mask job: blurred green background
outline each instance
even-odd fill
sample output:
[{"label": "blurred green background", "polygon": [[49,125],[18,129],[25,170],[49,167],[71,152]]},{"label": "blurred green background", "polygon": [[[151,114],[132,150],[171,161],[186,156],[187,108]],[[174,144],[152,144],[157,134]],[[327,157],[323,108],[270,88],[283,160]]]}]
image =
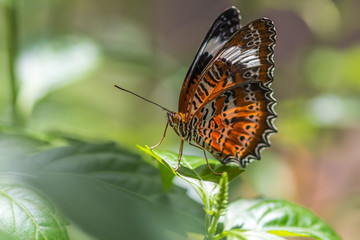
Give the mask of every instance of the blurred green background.
[{"label": "blurred green background", "polygon": [[[360,234],[360,184],[360,55],[360,1],[356,0],[285,0],[228,1],[208,0],[166,0],[110,0],[104,1],[86,0],[0,0],[0,127],[6,128],[12,124],[11,101],[8,61],[9,31],[8,11],[15,4],[18,38],[18,55],[16,68],[19,84],[19,100],[16,106],[21,120],[19,126],[33,133],[57,135],[96,141],[114,140],[136,152],[136,145],[153,145],[160,140],[167,120],[166,115],[162,110],[113,87],[115,83],[175,111],[183,79],[200,44],[215,18],[226,8],[233,5],[240,9],[243,25],[259,17],[270,17],[275,23],[278,34],[275,55],[276,70],[273,87],[278,104],[275,109],[279,116],[275,123],[280,132],[271,137],[272,147],[263,152],[262,161],[251,164],[243,175],[230,186],[231,197],[255,197],[260,195],[288,199],[311,209],[331,225],[345,239],[356,240]],[[171,129],[159,149],[178,151],[179,139]],[[202,154],[187,144],[184,154]]]}]

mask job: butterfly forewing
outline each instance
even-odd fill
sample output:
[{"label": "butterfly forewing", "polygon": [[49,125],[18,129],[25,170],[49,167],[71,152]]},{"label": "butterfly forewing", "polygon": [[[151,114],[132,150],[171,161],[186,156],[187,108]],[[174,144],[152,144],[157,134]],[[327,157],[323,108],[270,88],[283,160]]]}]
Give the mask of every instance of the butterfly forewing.
[{"label": "butterfly forewing", "polygon": [[207,67],[201,74],[198,80],[194,86],[185,111],[188,120],[192,116],[193,112],[200,108],[212,99],[217,94],[236,84],[242,84],[251,81],[262,81],[266,87],[273,81],[273,72],[274,64],[272,59],[276,33],[272,21],[265,18],[261,18],[251,22],[236,33],[232,37],[222,48]]},{"label": "butterfly forewing", "polygon": [[212,26],[208,32],[189,69],[185,78],[180,95],[179,102],[179,112],[185,112],[189,98],[195,90],[194,86],[199,80],[199,78],[206,67],[213,59],[224,44],[228,42],[229,38],[233,36],[240,28],[240,16],[239,11],[235,7],[231,7],[223,12],[214,22]]},{"label": "butterfly forewing", "polygon": [[235,161],[244,166],[252,159],[260,159],[260,149],[269,145],[268,135],[276,131],[272,122],[276,116],[273,110],[274,101],[270,87],[273,77],[273,51],[276,33],[272,21],[264,18],[254,21],[237,31],[217,52],[200,75],[197,81],[190,85],[188,100],[183,106],[183,113],[192,130],[193,140],[211,153],[218,159],[224,163]]}]

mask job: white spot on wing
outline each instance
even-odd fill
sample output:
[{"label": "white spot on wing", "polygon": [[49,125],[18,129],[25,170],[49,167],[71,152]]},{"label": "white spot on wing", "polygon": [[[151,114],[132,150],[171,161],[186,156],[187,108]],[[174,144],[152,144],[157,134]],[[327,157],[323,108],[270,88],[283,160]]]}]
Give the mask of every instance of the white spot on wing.
[{"label": "white spot on wing", "polygon": [[225,60],[230,62],[232,63],[234,57],[235,57],[241,54],[241,48],[236,46],[232,46],[230,47],[223,52],[220,57],[221,58],[225,59]]},{"label": "white spot on wing", "polygon": [[254,67],[262,65],[261,64],[259,57],[259,49],[257,48],[248,49],[244,51],[239,47],[237,46],[232,46],[224,51],[221,55],[220,57],[224,59],[232,64],[240,64],[244,65],[245,68],[249,68]]},{"label": "white spot on wing", "polygon": [[254,59],[254,60],[247,62],[241,63],[246,67],[244,68],[249,68],[261,66],[261,64],[260,59]]},{"label": "white spot on wing", "polygon": [[245,63],[255,60],[259,58],[259,54],[257,49],[249,49],[242,52],[233,59],[233,62],[236,63],[236,62]]},{"label": "white spot on wing", "polygon": [[219,37],[214,37],[216,38],[211,38],[206,45],[204,49],[204,52],[207,52],[214,56],[216,55],[216,54],[219,50],[224,44],[226,42],[221,42],[221,38]]}]

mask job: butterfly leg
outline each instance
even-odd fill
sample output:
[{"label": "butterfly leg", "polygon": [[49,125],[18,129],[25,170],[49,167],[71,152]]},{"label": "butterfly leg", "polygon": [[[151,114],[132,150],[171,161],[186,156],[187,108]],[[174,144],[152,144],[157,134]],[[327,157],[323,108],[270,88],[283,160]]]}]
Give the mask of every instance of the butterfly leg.
[{"label": "butterfly leg", "polygon": [[182,156],[183,152],[183,147],[184,139],[182,138],[181,140],[179,152],[179,155],[177,167],[173,170],[175,170],[176,173],[178,169],[179,169]]},{"label": "butterfly leg", "polygon": [[155,145],[149,148],[152,149],[153,149],[159,146],[162,142],[165,137],[166,133],[169,123],[170,122],[167,122],[164,132],[163,136],[159,142]]},{"label": "butterfly leg", "polygon": [[216,173],[211,167],[208,161],[208,159],[204,148],[200,146],[196,145],[192,143],[190,143],[190,145],[198,148],[202,150],[204,154],[206,161],[208,167],[212,173],[216,175],[220,175],[221,177],[222,173]]}]

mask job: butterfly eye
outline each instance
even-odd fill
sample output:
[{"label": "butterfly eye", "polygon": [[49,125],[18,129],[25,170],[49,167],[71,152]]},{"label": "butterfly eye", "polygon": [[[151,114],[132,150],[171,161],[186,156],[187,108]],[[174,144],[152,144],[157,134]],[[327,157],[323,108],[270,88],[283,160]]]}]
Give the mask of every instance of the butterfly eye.
[{"label": "butterfly eye", "polygon": [[179,116],[178,114],[173,112],[169,112],[168,114],[168,118],[171,125],[172,127],[173,125],[174,124],[178,124],[179,122]]},{"label": "butterfly eye", "polygon": [[180,118],[179,115],[175,114],[173,117],[173,122],[175,123],[179,123]]}]

